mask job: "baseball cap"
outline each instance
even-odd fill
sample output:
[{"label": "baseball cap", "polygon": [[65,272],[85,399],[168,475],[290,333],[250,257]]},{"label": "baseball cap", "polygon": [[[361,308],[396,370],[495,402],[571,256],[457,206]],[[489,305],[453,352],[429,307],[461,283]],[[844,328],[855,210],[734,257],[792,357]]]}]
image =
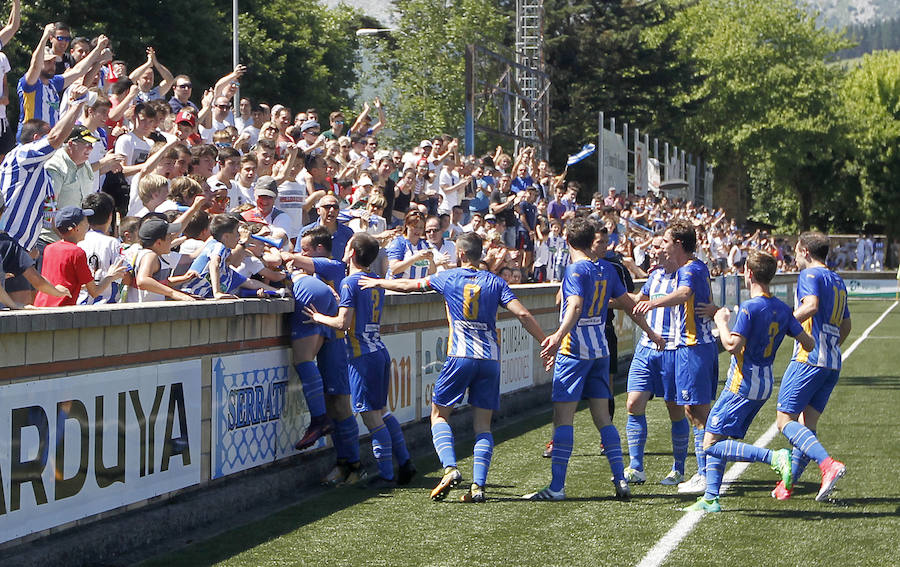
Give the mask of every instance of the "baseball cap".
[{"label": "baseball cap", "polygon": [[422,140],[419,145],[420,148],[430,147],[429,148],[433,147],[433,145],[431,141],[427,140]]},{"label": "baseball cap", "polygon": [[58,229],[68,229],[77,225],[86,217],[94,214],[94,211],[90,209],[83,209],[73,206],[67,206],[57,211],[54,221],[55,225]]},{"label": "baseball cap", "polygon": [[139,238],[143,241],[154,241],[165,238],[167,234],[181,233],[181,225],[178,223],[169,223],[163,219],[155,216],[145,219],[142,223],[138,231]]},{"label": "baseball cap", "polygon": [[75,125],[72,131],[66,140],[71,142],[72,140],[81,141],[92,144],[98,142],[100,139],[93,135],[90,129],[82,125]]},{"label": "baseball cap", "polygon": [[366,174],[361,174],[356,184],[356,185],[360,187],[365,186],[373,186],[374,184],[371,178]]},{"label": "baseball cap", "polygon": [[175,123],[179,123],[186,122],[192,126],[196,126],[196,119],[193,113],[189,111],[182,110],[177,113],[175,120]]},{"label": "baseball cap", "polygon": [[268,196],[276,199],[278,195],[277,182],[272,176],[265,175],[260,177],[257,181],[254,187],[254,196]]},{"label": "baseball cap", "polygon": [[490,213],[484,216],[484,220],[490,222],[496,222],[497,219],[495,215]]},{"label": "baseball cap", "polygon": [[307,120],[301,124],[301,132],[305,132],[310,129],[315,128],[319,128],[320,124],[314,120]]}]

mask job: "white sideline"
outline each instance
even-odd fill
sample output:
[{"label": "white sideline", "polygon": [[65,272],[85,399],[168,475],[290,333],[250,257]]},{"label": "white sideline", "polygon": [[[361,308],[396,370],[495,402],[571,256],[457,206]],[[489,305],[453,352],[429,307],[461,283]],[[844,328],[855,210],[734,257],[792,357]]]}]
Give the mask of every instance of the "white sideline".
[{"label": "white sideline", "polygon": [[[663,564],[667,557],[694,528],[706,512],[701,510],[696,512],[686,512],[679,520],[649,551],[640,562],[637,567],[657,567]],[[900,302],[895,301],[852,343],[850,347],[842,353],[842,361],[846,361],[853,352]],[[724,492],[729,484],[737,479],[746,470],[750,463],[744,462],[738,462],[731,466],[723,477],[721,491]],[[764,447],[770,443],[778,433],[777,423],[773,423],[754,443],[755,446]]]}]

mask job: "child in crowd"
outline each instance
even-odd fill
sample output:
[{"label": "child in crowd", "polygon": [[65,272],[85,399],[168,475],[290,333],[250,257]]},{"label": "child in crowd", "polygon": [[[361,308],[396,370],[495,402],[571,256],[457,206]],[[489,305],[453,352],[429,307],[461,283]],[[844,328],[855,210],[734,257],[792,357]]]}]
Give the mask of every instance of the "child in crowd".
[{"label": "child in crowd", "polygon": [[548,267],[552,259],[552,257],[548,243],[548,239],[550,230],[550,226],[546,219],[540,219],[536,230],[533,272],[533,281],[536,283],[548,282]]},{"label": "child in crowd", "polygon": [[41,307],[54,307],[74,305],[83,285],[91,297],[97,297],[107,289],[114,281],[122,278],[126,271],[120,260],[112,265],[107,275],[96,284],[90,269],[85,252],[77,244],[82,241],[89,229],[88,216],[92,215],[93,211],[70,206],[58,210],[54,222],[61,240],[47,246],[44,250],[42,274],[52,285],[61,284],[69,290],[69,297],[57,297],[39,290],[33,305]]},{"label": "child in crowd", "polygon": [[[89,229],[82,240],[76,244],[86,253],[88,265],[93,275],[93,280],[98,287],[116,263],[123,264],[124,260],[122,253],[122,242],[117,238],[108,235],[115,206],[113,199],[105,193],[91,193],[84,198],[82,204],[83,209],[92,210],[93,214],[88,216]],[[82,288],[76,302],[81,305],[116,302],[119,290],[117,281],[113,281],[111,285],[97,296],[92,297],[86,288]]]},{"label": "child in crowd", "polygon": [[165,219],[155,215],[150,215],[141,222],[138,230],[139,244],[129,249],[128,256],[132,269],[127,287],[124,294],[128,302],[141,302],[162,301],[169,299],[180,301],[193,301],[195,298],[174,288],[183,282],[196,278],[196,272],[189,272],[177,278],[171,277],[172,269],[176,261],[171,254],[172,242],[181,229],[180,225],[168,223]]}]

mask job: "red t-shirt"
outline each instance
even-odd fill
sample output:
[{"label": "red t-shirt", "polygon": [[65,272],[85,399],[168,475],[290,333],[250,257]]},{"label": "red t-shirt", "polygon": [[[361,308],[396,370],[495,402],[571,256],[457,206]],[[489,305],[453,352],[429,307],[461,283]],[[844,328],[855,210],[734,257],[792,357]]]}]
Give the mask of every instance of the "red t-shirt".
[{"label": "red t-shirt", "polygon": [[63,297],[59,298],[48,295],[42,292],[38,292],[34,302],[34,306],[51,307],[75,305],[81,288],[85,284],[93,280],[93,276],[87,261],[86,253],[76,244],[61,240],[47,246],[44,250],[43,256],[42,275],[53,285],[61,284],[68,288],[71,294],[70,298]]}]

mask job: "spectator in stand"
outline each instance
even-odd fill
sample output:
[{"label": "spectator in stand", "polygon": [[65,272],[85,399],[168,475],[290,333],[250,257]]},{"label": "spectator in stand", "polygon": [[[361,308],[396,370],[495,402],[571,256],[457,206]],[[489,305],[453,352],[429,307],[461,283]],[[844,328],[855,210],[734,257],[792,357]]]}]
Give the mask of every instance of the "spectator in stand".
[{"label": "spectator in stand", "polygon": [[253,189],[257,176],[258,160],[255,154],[246,154],[240,158],[240,168],[237,175],[233,181],[232,190],[236,192],[229,195],[231,206],[236,207],[249,203],[254,203],[255,199],[253,193]]},{"label": "spectator in stand", "polygon": [[[88,265],[93,275],[93,281],[99,287],[106,276],[110,274],[114,266],[124,264],[124,258],[122,254],[122,242],[117,238],[108,235],[115,210],[114,203],[111,197],[103,193],[92,193],[84,198],[81,208],[93,211],[92,215],[88,216],[89,228],[83,239],[76,244],[86,253]],[[119,293],[118,281],[113,281],[109,287],[93,298],[86,288],[82,288],[77,299],[78,305],[105,303],[116,303]]]},{"label": "spectator in stand", "polygon": [[[0,159],[15,146],[15,138],[6,112],[10,101],[8,80],[5,75],[12,70],[9,61],[5,53],[0,52],[0,100]],[[0,31],[0,48],[5,47],[17,31],[20,25],[21,20],[20,16],[21,12],[20,0],[13,0],[11,9],[7,24]]]},{"label": "spectator in stand", "polygon": [[[354,234],[353,230],[345,225],[338,223],[339,206],[337,197],[332,194],[327,194],[318,201],[316,208],[319,216],[318,220],[303,227],[300,232],[300,236],[316,227],[321,226],[325,228],[332,237],[332,246],[331,250],[333,259],[338,260],[342,258],[347,243]],[[294,252],[299,252],[300,239],[298,238]],[[314,157],[312,161],[318,160]]]},{"label": "spectator in stand", "polygon": [[621,195],[618,194],[618,190],[614,187],[609,187],[608,189],[607,196],[603,200],[603,207],[612,207],[616,209],[621,210],[624,206],[624,200]]},{"label": "spectator in stand", "polygon": [[61,95],[67,87],[85,75],[88,71],[103,55],[110,41],[104,35],[99,37],[97,45],[86,58],[62,74],[55,74],[55,56],[52,51],[45,49],[46,44],[55,33],[55,24],[48,24],[32,55],[29,68],[19,80],[17,90],[20,101],[19,121],[17,132],[17,140],[21,139],[20,135],[22,127],[27,120],[38,119],[43,120],[54,126],[60,116],[58,111]]},{"label": "spectator in stand", "polygon": [[109,118],[111,103],[107,97],[96,89],[91,89],[95,94],[96,99],[92,105],[85,104],[83,114],[79,121],[97,141],[93,143],[88,160],[94,173],[93,182],[93,188],[94,192],[100,191],[107,173],[120,173],[125,157],[116,153],[109,147],[109,136],[104,126]]},{"label": "spectator in stand", "polygon": [[334,111],[329,116],[329,123],[331,128],[322,133],[326,140],[338,140],[343,135],[345,131],[344,129],[346,121],[344,114],[340,111]]},{"label": "spectator in stand", "polygon": [[505,227],[502,237],[502,244],[508,248],[516,248],[518,231],[518,223],[516,211],[516,207],[524,200],[524,193],[521,197],[511,192],[511,180],[509,174],[502,174],[497,188],[491,195],[490,212],[497,217],[497,221],[502,221]]},{"label": "spectator in stand", "polygon": [[[26,142],[12,150],[0,165],[0,193],[6,208],[0,219],[0,229],[8,233],[24,248],[36,256],[39,252],[38,241],[42,225],[51,226],[56,209],[54,195],[48,175],[43,166],[55,150],[62,146],[70,133],[84,101],[72,104],[53,127],[39,119],[28,120],[22,125],[21,136]],[[27,304],[32,303],[32,288],[26,277],[8,280],[6,289],[16,303]],[[70,91],[70,97],[82,98],[88,90],[83,86]]]},{"label": "spectator in stand", "polygon": [[454,267],[456,267],[456,248],[454,243],[447,240],[445,240],[439,218],[435,216],[431,216],[426,219],[425,230],[425,235],[429,245],[432,250],[432,258],[438,272]]},{"label": "spectator in stand", "polygon": [[278,190],[278,181],[270,175],[260,176],[257,181],[254,190],[256,206],[242,213],[242,217],[245,221],[262,223],[279,228],[289,235],[293,229],[293,223],[291,217],[283,211],[275,207],[275,203],[279,195]]},{"label": "spectator in stand", "polygon": [[85,197],[96,191],[93,168],[89,162],[90,155],[93,150],[93,145],[100,140],[94,137],[88,128],[82,125],[76,125],[68,137],[65,146],[56,151],[50,159],[44,164],[45,170],[50,177],[51,184],[57,200],[57,206],[61,209],[65,207],[80,207]]},{"label": "spectator in stand", "polygon": [[180,231],[180,226],[151,215],[141,221],[137,232],[140,244],[127,253],[129,262],[132,267],[130,274],[126,279],[128,285],[125,296],[130,303],[137,303],[163,301],[167,298],[178,301],[195,301],[194,297],[175,289],[176,282],[188,280],[196,276],[196,272],[189,272],[184,276],[173,282],[171,276],[175,261],[171,254],[172,243],[175,237]]},{"label": "spectator in stand", "polygon": [[349,133],[351,137],[355,134],[362,136],[363,138],[377,135],[379,131],[383,129],[386,124],[386,120],[381,101],[379,97],[375,97],[373,104],[378,114],[378,122],[373,125],[371,124],[370,109],[369,103],[366,100],[362,111],[350,129]]},{"label": "spectator in stand", "polygon": [[[154,47],[147,47],[146,51],[147,55],[147,61],[142,65],[138,67],[129,75],[129,79],[138,86],[140,91],[137,96],[138,102],[148,102],[156,100],[165,100],[165,96],[172,87],[174,80],[172,73],[163,65],[157,59]],[[155,75],[154,70],[159,72],[162,79],[158,85],[154,85],[154,81]],[[173,109],[172,114],[178,113]]]},{"label": "spectator in stand", "polygon": [[234,125],[234,117],[231,111],[231,102],[225,96],[219,96],[214,99],[211,115],[211,125],[207,128],[201,121],[200,131],[200,135],[206,143],[212,143],[213,139],[213,134],[218,131]]},{"label": "spectator in stand", "polygon": [[386,249],[389,265],[388,277],[417,279],[435,273],[437,267],[434,261],[433,252],[426,239],[423,238],[425,227],[425,216],[417,210],[406,214],[403,225],[403,232],[392,240]]},{"label": "spectator in stand", "polygon": [[173,95],[168,102],[174,114],[179,113],[185,106],[190,107],[199,112],[200,109],[192,102],[189,99],[192,93],[193,85],[189,76],[181,74],[174,78]]},{"label": "spectator in stand", "polygon": [[241,131],[241,135],[246,135],[244,146],[237,146],[240,151],[246,151],[257,143],[260,137],[261,129],[266,123],[266,118],[267,114],[265,109],[260,105],[254,105],[251,111],[251,121],[247,123]]},{"label": "spectator in stand", "polygon": [[214,146],[210,144],[199,144],[191,147],[191,152],[192,158],[189,173],[199,175],[205,178],[212,177],[218,154],[218,149]]},{"label": "spectator in stand", "polygon": [[242,133],[245,128],[253,123],[252,110],[253,106],[249,98],[240,98],[238,112],[234,117],[234,125],[237,129],[239,133]]},{"label": "spectator in stand", "polygon": [[90,297],[96,297],[102,294],[114,281],[122,278],[126,271],[120,260],[113,264],[106,275],[96,284],[85,253],[78,245],[84,238],[89,229],[88,217],[94,213],[90,210],[83,210],[78,207],[64,207],[57,212],[54,222],[61,239],[47,246],[43,253],[42,275],[53,285],[64,285],[69,291],[69,297],[59,297],[39,291],[36,295],[34,305],[40,307],[54,307],[74,305],[83,285]]},{"label": "spectator in stand", "polygon": [[[69,25],[63,22],[56,22],[54,25],[53,33],[50,38],[50,46],[49,53],[53,55],[54,67],[54,74],[60,75],[76,65],[74,57],[68,52],[73,40],[71,29]],[[3,47],[8,43],[4,40]]]}]

